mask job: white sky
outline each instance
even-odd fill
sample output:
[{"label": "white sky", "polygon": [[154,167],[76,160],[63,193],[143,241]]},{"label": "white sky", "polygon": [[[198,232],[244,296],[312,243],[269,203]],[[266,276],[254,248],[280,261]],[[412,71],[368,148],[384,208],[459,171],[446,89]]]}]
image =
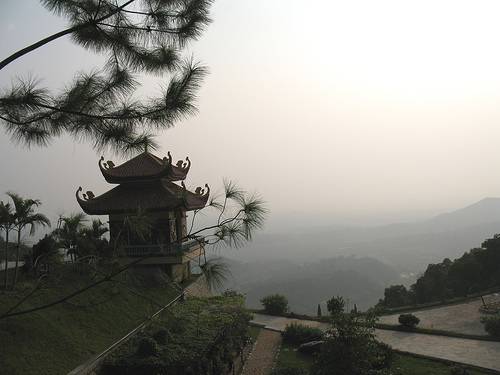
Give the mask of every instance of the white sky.
[{"label": "white sky", "polygon": [[[272,213],[271,222],[298,215],[309,225],[327,218],[337,221],[372,218],[395,220],[454,209],[488,196],[500,196],[500,50],[497,43],[500,38],[500,2],[477,0],[392,1],[248,0],[217,0],[213,8],[213,24],[189,52],[208,66],[211,72],[200,91],[199,114],[160,135],[161,156],[171,149],[175,159],[190,155],[193,165],[187,182],[192,186],[208,183],[216,188],[225,176],[232,178],[251,191],[258,191],[268,202]],[[79,184],[99,195],[107,189],[97,166],[98,155],[86,144],[75,144],[68,138],[59,139],[49,148],[28,150],[12,144],[6,134],[0,133],[0,194],[10,189],[43,200],[45,211],[53,216],[78,209],[74,193]],[[60,88],[75,71],[100,66],[101,59],[64,39],[30,54],[0,72],[0,86],[6,87],[14,75],[32,73],[50,87]],[[0,4],[0,55],[4,57],[24,46],[63,28],[65,21],[51,15],[34,0],[3,0]],[[156,79],[148,79],[144,92],[152,96],[157,86]],[[119,162],[119,158],[106,154],[106,158]]]}]

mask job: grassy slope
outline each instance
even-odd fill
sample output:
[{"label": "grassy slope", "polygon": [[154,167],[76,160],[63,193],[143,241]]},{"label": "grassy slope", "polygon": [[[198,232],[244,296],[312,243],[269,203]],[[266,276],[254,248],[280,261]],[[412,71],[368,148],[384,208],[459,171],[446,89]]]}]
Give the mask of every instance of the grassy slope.
[{"label": "grassy slope", "polygon": [[[418,358],[406,355],[396,354],[393,364],[393,368],[400,370],[401,375],[450,375],[450,366],[443,363],[431,360]],[[284,343],[281,348],[277,363],[277,367],[288,367],[286,366],[301,368],[309,370],[312,364],[312,357],[299,353],[294,347]],[[473,370],[469,370],[471,375],[486,375],[487,373]]]},{"label": "grassy slope", "polygon": [[[60,304],[51,308],[21,316],[0,320],[0,374],[14,375],[19,374],[63,374],[100,352],[135,327],[153,312],[158,310],[158,306],[136,294],[137,292],[150,297],[162,305],[168,302],[179,293],[169,287],[146,288],[124,276],[121,280],[128,285],[117,283],[105,283],[66,303]],[[90,282],[90,278],[86,273],[64,272],[59,280],[51,280],[49,286],[39,292],[35,297],[22,305],[21,309],[33,307],[65,295]],[[33,284],[29,281],[24,281],[17,292],[0,294],[0,312],[4,311],[18,300],[20,295],[29,291]]]}]

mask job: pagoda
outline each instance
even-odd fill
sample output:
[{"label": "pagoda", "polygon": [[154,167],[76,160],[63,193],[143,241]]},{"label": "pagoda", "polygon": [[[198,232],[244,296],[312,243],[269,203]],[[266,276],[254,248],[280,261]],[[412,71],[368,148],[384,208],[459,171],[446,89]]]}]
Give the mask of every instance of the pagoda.
[{"label": "pagoda", "polygon": [[[126,242],[120,257],[121,262],[131,262],[139,257],[146,257],[136,267],[159,267],[169,275],[171,279],[180,283],[191,276],[191,261],[198,259],[203,253],[203,238],[199,238],[188,240],[186,212],[203,208],[207,203],[210,190],[207,184],[204,188],[199,187],[193,192],[187,190],[184,182],[192,164],[188,157],[173,164],[170,152],[162,159],[146,151],[140,154],[122,164],[117,166],[111,161],[105,162],[102,156],[98,163],[101,172],[106,182],[118,185],[100,196],[96,196],[90,191],[83,193],[81,186],[76,193],[76,198],[83,211],[90,215],[109,215],[110,244],[120,235],[120,240]],[[139,237],[127,229],[124,223],[126,218],[137,214],[140,209],[145,214],[150,222],[151,228],[149,235]],[[180,181],[181,185],[174,183]]]}]

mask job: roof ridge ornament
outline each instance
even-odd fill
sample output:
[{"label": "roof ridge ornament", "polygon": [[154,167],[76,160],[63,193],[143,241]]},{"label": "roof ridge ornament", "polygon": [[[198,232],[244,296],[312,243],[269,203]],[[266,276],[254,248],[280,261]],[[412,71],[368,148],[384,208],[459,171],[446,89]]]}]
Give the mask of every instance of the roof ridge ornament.
[{"label": "roof ridge ornament", "polygon": [[202,196],[208,196],[210,192],[210,189],[208,184],[204,184],[205,188],[204,190],[202,187],[197,187],[195,190],[195,194]]},{"label": "roof ridge ornament", "polygon": [[[91,191],[87,191],[86,193],[82,193],[83,190],[81,186],[77,189],[76,196],[78,201],[88,201],[94,199],[95,197],[94,193]],[[80,193],[83,196],[81,197],[80,198]]]},{"label": "roof ridge ornament", "polygon": [[100,168],[106,170],[107,170],[111,169],[115,167],[115,164],[110,160],[109,160],[106,162],[104,162],[104,156],[100,156],[102,157],[99,159],[99,163],[98,163]]}]

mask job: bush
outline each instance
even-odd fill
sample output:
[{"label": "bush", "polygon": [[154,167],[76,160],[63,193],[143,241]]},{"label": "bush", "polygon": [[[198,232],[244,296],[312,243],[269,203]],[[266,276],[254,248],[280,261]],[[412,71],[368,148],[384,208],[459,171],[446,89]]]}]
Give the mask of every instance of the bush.
[{"label": "bush", "polygon": [[153,375],[163,374],[174,375],[191,375],[206,374],[209,368],[213,374],[226,374],[231,367],[235,356],[240,355],[247,344],[249,337],[249,321],[251,317],[244,307],[244,300],[239,297],[224,297],[218,296],[207,298],[191,298],[182,303],[175,305],[165,314],[155,321],[154,326],[147,327],[141,337],[133,338],[118,349],[105,359],[102,369],[102,374],[109,375],[125,375],[130,374]]},{"label": "bush", "polygon": [[323,332],[318,328],[309,327],[301,324],[294,323],[287,325],[282,335],[284,341],[291,344],[298,345],[308,342],[318,340],[322,338]]},{"label": "bush", "polygon": [[288,367],[283,367],[277,368],[272,371],[271,375],[308,375],[309,373],[308,371],[302,368],[291,367],[287,366]]},{"label": "bush", "polygon": [[399,323],[403,326],[409,328],[414,328],[419,324],[420,320],[419,318],[412,314],[401,314],[398,319]]},{"label": "bush", "polygon": [[165,329],[159,329],[153,336],[154,340],[159,344],[161,345],[165,345],[167,344],[168,336],[169,332]]},{"label": "bush", "polygon": [[339,296],[335,297],[333,297],[328,301],[327,302],[327,309],[331,315],[333,315],[341,313],[344,311],[345,303],[343,297]]},{"label": "bush", "polygon": [[157,343],[154,339],[146,337],[140,340],[139,343],[137,350],[137,354],[141,357],[146,357],[155,356],[159,353],[159,349]]},{"label": "bush", "polygon": [[332,327],[325,335],[323,344],[320,352],[316,354],[312,367],[311,373],[315,375],[327,375],[380,374],[389,374],[392,357],[392,352],[388,346],[380,345],[375,338],[375,317],[370,315],[350,314],[338,314],[333,316]]},{"label": "bush", "polygon": [[450,375],[470,375],[470,372],[464,368],[460,366],[455,366],[450,369]]},{"label": "bush", "polygon": [[496,337],[500,337],[500,314],[498,314],[494,316],[483,317],[480,321],[484,324],[484,328],[489,335]]},{"label": "bush", "polygon": [[265,312],[270,314],[277,315],[286,313],[288,310],[288,301],[286,297],[282,295],[278,294],[273,294],[275,295],[270,295],[263,298],[260,301],[264,307]]}]

